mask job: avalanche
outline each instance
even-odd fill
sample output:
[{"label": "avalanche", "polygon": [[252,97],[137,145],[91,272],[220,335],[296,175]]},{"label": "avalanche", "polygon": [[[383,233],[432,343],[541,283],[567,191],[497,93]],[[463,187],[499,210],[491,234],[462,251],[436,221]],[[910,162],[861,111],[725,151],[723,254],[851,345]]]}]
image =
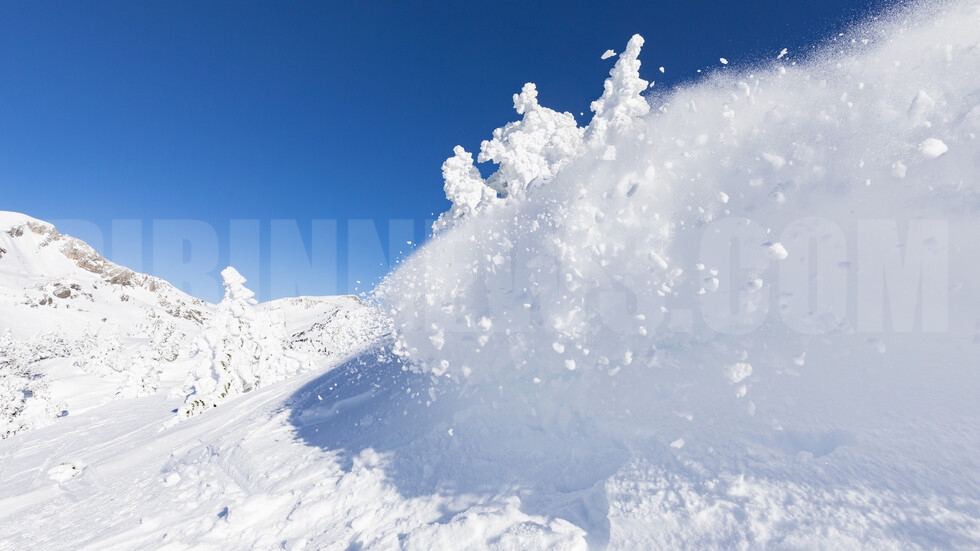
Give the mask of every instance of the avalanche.
[{"label": "avalanche", "polygon": [[[140,398],[90,393],[86,408],[74,409],[70,391],[58,395],[69,413],[0,441],[0,547],[168,548],[975,548],[980,546],[980,3],[961,1],[912,7],[839,36],[817,54],[798,62],[784,54],[766,65],[742,69],[730,64],[704,80],[670,91],[651,90],[641,77],[641,37],[635,35],[617,58],[587,127],[537,102],[537,87],[528,83],[513,97],[518,120],[494,131],[475,157],[498,169],[485,180],[474,164],[474,154],[458,146],[443,166],[446,195],[454,205],[436,221],[434,237],[383,281],[370,307],[323,299],[255,306],[237,271],[226,271],[226,301],[199,307],[199,321],[179,318],[187,340],[138,334],[120,323],[119,346],[129,351],[148,340],[175,362],[148,362],[158,390]],[[0,255],[5,297],[28,293],[35,309],[7,299],[2,326],[34,310],[51,295],[50,320],[68,313],[61,289],[84,281],[36,277],[30,281],[4,270],[13,253]],[[177,424],[174,412],[224,385],[242,393]],[[88,308],[135,316],[114,291]],[[39,380],[81,375],[55,358]],[[16,328],[0,342],[26,344],[32,336]]]}]

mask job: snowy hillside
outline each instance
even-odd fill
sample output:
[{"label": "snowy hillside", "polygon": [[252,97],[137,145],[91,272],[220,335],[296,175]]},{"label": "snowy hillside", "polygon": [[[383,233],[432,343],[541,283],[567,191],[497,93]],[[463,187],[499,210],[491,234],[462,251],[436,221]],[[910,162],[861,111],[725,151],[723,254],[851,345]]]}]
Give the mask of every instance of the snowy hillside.
[{"label": "snowy hillside", "polygon": [[[4,213],[0,265],[5,350],[39,350],[19,382],[50,381],[50,390],[19,389],[28,402],[44,394],[44,413],[8,417],[38,419],[0,443],[0,548],[219,549],[972,549],[980,547],[980,212],[980,4],[967,0],[912,9],[838,37],[806,60],[783,51],[766,66],[722,69],[680,90],[659,90],[640,61],[643,39],[635,35],[617,58],[588,124],[539,104],[531,83],[513,97],[518,120],[494,131],[476,155],[458,147],[442,167],[451,207],[436,223],[437,234],[384,281],[368,307],[351,298],[303,298],[258,305],[235,270],[224,271],[226,297],[219,305],[201,304],[143,275],[113,282],[114,269],[40,223]],[[6,351],[0,368],[14,375],[24,368]],[[77,344],[95,333],[110,349]],[[485,180],[474,160],[498,165]],[[61,340],[34,336],[56,327],[66,335]]]},{"label": "snowy hillside", "polygon": [[[164,281],[110,263],[82,241],[60,234],[52,225],[16,213],[0,212],[0,394],[0,438],[52,423],[58,418],[85,412],[115,398],[134,398],[162,392],[187,399],[185,417],[200,412],[191,405],[215,392],[217,385],[229,385],[209,405],[315,367],[325,358],[342,357],[361,346],[372,330],[381,331],[377,318],[354,297],[296,298],[253,306],[244,278],[229,268],[229,297],[216,307],[184,294]],[[218,353],[236,358],[235,370],[213,370]]]}]

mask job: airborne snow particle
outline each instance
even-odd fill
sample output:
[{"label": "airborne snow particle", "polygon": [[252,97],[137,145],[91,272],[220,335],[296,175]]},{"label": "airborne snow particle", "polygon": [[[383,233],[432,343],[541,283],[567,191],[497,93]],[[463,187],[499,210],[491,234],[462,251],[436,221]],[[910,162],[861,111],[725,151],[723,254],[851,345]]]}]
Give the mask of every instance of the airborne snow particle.
[{"label": "airborne snow particle", "polygon": [[766,248],[767,255],[771,258],[775,260],[782,260],[788,257],[788,253],[784,246],[781,243],[778,242],[774,243],[769,243],[765,244]]},{"label": "airborne snow particle", "polygon": [[944,154],[948,151],[948,147],[942,140],[935,138],[929,138],[919,143],[919,151],[925,156],[930,159],[934,159]]},{"label": "airborne snow particle", "polygon": [[684,438],[680,438],[670,443],[670,447],[673,448],[678,449],[682,448],[685,444]]},{"label": "airborne snow particle", "polygon": [[720,63],[724,65],[726,65],[728,64],[728,60],[727,59],[722,57],[723,58],[719,58]]},{"label": "airborne snow particle", "polygon": [[753,370],[751,365],[746,362],[739,362],[728,366],[727,375],[731,383],[734,384],[741,382],[752,374]]},{"label": "airborne snow particle", "polygon": [[891,165],[891,171],[892,175],[898,178],[905,178],[907,171],[907,166],[900,161],[897,161]]},{"label": "airborne snow particle", "polygon": [[605,60],[606,59],[610,58],[616,55],[615,51],[611,49],[608,49],[602,54],[601,59]]}]

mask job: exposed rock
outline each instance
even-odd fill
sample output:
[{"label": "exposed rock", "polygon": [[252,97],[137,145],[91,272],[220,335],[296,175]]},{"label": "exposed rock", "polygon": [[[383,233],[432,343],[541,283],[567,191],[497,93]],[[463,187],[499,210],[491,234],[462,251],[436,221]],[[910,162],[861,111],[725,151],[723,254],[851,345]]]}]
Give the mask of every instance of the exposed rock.
[{"label": "exposed rock", "polygon": [[[165,281],[149,275],[137,273],[127,268],[112,263],[83,241],[60,233],[50,224],[29,220],[7,230],[8,235],[15,238],[24,236],[26,229],[43,238],[37,243],[38,247],[54,246],[78,267],[97,276],[103,281],[113,286],[144,289],[156,295],[158,303],[169,316],[190,320],[200,324],[210,316],[210,306],[202,300],[185,295]],[[27,301],[33,305],[53,304],[51,296],[63,299],[85,296],[91,298],[91,293],[86,292],[77,284],[59,283],[53,288],[46,291],[50,293],[43,301],[35,302],[37,298]],[[0,248],[0,256],[8,251]],[[132,293],[125,293],[127,300]],[[93,288],[97,288],[98,284],[92,283]]]}]

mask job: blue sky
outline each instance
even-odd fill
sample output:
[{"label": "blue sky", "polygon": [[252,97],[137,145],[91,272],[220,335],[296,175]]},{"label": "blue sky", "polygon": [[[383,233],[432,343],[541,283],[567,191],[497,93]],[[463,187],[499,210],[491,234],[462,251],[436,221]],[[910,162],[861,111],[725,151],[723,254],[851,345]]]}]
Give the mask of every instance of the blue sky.
[{"label": "blue sky", "polygon": [[877,12],[884,3],[869,0],[808,2],[408,2],[94,1],[0,1],[0,209],[24,212],[88,240],[113,260],[167,278],[185,290],[212,301],[221,298],[216,273],[230,262],[240,269],[263,300],[291,294],[328,294],[369,290],[395,258],[423,240],[430,220],[447,208],[439,167],[457,143],[474,153],[495,128],[515,118],[511,97],[526,81],[536,82],[542,105],[575,114],[581,126],[589,121],[588,104],[602,94],[602,82],[615,60],[599,58],[606,49],[620,51],[634,32],[645,36],[642,75],[662,90],[697,79],[699,70],[721,70],[720,56],[736,68],[774,58],[784,46],[798,59],[816,43]]}]

